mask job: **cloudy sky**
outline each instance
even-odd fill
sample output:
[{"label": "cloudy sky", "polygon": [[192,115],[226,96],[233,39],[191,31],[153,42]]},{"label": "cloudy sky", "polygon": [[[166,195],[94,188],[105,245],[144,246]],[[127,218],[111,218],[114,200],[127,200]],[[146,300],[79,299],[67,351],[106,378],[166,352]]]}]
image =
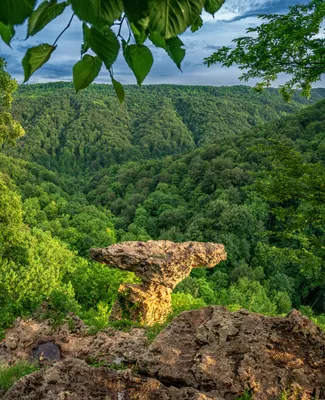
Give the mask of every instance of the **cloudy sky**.
[{"label": "cloudy sky", "polygon": [[[248,27],[256,26],[259,22],[257,15],[263,13],[285,13],[288,7],[300,3],[306,3],[308,0],[226,0],[225,5],[216,15],[214,19],[209,15],[203,15],[204,25],[200,30],[194,33],[186,32],[180,36],[186,47],[186,56],[183,62],[183,73],[179,71],[163,50],[154,48],[147,42],[154,55],[155,63],[145,82],[149,84],[180,84],[203,85],[232,85],[240,83],[238,79],[240,73],[237,68],[226,69],[219,66],[214,66],[208,69],[203,63],[203,59],[215,51],[219,46],[230,45],[233,39],[243,35]],[[58,47],[47,64],[34,74],[29,82],[71,81],[72,65],[80,59],[80,48],[82,40],[81,25],[76,18],[70,28],[59,40]],[[52,22],[39,34],[25,41],[26,29],[25,25],[19,27],[15,38],[12,42],[12,50],[0,42],[0,55],[6,58],[8,70],[18,81],[22,83],[23,75],[21,61],[27,48],[40,43],[52,43],[70,19],[71,11],[67,10],[59,19]],[[114,67],[114,77],[124,84],[136,83],[135,79],[122,58],[121,56]],[[103,68],[97,82],[109,82],[108,72]]]}]

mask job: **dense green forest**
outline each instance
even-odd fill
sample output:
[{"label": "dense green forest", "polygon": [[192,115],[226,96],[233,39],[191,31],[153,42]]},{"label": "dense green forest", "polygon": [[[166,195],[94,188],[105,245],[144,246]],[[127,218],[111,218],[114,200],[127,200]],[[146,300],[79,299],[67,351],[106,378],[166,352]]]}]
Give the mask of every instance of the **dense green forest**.
[{"label": "dense green forest", "polygon": [[90,247],[105,247],[117,241],[156,239],[210,241],[225,244],[229,259],[211,270],[196,270],[176,288],[173,299],[175,312],[208,304],[224,304],[234,309],[241,307],[270,315],[287,313],[292,307],[300,308],[310,316],[317,314],[319,323],[325,325],[325,253],[325,102],[325,89],[313,90],[309,101],[296,94],[290,103],[284,102],[277,91],[270,89],[258,94],[246,86],[224,87],[148,86],[140,88],[127,87],[128,98],[123,105],[119,105],[111,88],[105,85],[94,85],[75,96],[71,84],[55,83],[21,86],[14,103],[13,115],[25,127],[26,135],[20,138],[15,147],[3,143],[0,155],[0,266],[2,279],[0,283],[0,327],[7,327],[15,316],[33,312],[45,299],[54,313],[76,312],[91,325],[104,327],[119,284],[123,281],[133,282],[134,276],[92,262],[87,255]]}]

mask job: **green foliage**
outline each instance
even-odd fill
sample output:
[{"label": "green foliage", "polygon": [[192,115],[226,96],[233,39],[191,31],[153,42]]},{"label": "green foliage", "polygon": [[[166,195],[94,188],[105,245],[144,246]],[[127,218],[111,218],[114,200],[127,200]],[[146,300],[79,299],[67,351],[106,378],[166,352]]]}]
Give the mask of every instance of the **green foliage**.
[{"label": "green foliage", "polygon": [[185,49],[183,49],[184,43],[177,37],[165,40],[163,36],[162,36],[157,32],[152,32],[150,36],[150,39],[155,46],[158,47],[163,48],[167,52],[170,57],[175,63],[180,70],[181,70],[181,64],[185,56]]},{"label": "green foliage", "polygon": [[120,49],[120,45],[117,39],[112,30],[108,27],[98,28],[93,27],[89,29],[88,38],[90,48],[92,49],[103,62],[107,69],[110,69],[117,57]]},{"label": "green foliage", "polygon": [[113,86],[116,94],[120,103],[122,104],[124,102],[125,96],[125,92],[123,87],[120,82],[116,81],[113,77],[111,77]]},{"label": "green foliage", "polygon": [[167,39],[174,37],[183,32],[196,21],[199,16],[200,15],[205,2],[204,0],[195,0],[187,1],[183,0],[179,1],[175,0],[169,1],[165,0],[161,1],[157,0],[149,0],[149,15],[150,23],[149,21],[150,31],[157,32]]},{"label": "green foliage", "polygon": [[197,298],[195,298],[189,294],[183,293],[174,293],[172,296],[172,302],[173,314],[177,314],[183,311],[193,310],[199,308],[203,307],[206,305],[203,299]]},{"label": "green foliage", "polygon": [[52,46],[48,44],[42,44],[35,47],[28,49],[22,61],[22,63],[24,70],[24,82],[28,81],[31,75],[38,69],[43,65],[50,59],[51,55],[56,48],[56,46]]},{"label": "green foliage", "polygon": [[114,362],[116,363],[112,363],[107,366],[109,368],[113,370],[117,370],[117,371],[121,370],[125,370],[129,367],[123,363],[124,362],[118,363]]},{"label": "green foliage", "polygon": [[253,398],[250,390],[245,390],[242,395],[236,398],[236,400],[252,400]]},{"label": "green foliage", "polygon": [[223,1],[221,0],[207,0],[204,7],[205,11],[213,15],[220,9],[223,4]]},{"label": "green foliage", "polygon": [[53,291],[50,296],[45,303],[41,304],[32,314],[34,318],[41,320],[49,319],[51,322],[52,329],[55,329],[61,325],[67,323],[70,329],[74,330],[75,322],[71,317],[66,314],[71,313],[78,315],[81,315],[81,307],[79,303],[74,299],[74,294],[71,285],[66,288],[61,288],[57,291]]},{"label": "green foliage", "polygon": [[325,314],[321,314],[316,316],[313,310],[310,306],[301,306],[300,309],[301,312],[310,319],[323,330],[325,331]]},{"label": "green foliage", "polygon": [[10,25],[6,25],[1,22],[0,23],[0,36],[3,41],[9,46],[10,46],[10,42],[15,33],[15,32],[14,28]]},{"label": "green foliage", "polygon": [[73,68],[73,80],[75,88],[77,92],[82,89],[88,87],[98,75],[101,69],[102,65],[102,61],[99,57],[95,57],[88,55],[84,55],[82,60],[75,64]]},{"label": "green foliage", "polygon": [[50,22],[57,17],[63,13],[64,9],[68,6],[68,2],[57,3],[56,1],[44,1],[31,15],[28,21],[28,28],[27,37],[32,36],[36,34],[40,31]]},{"label": "green foliage", "polygon": [[[101,85],[94,85],[85,92],[81,92],[75,97],[71,84],[61,83],[20,87],[14,107],[14,118],[23,121],[27,134],[19,142],[15,149],[6,149],[7,154],[33,161],[59,173],[67,173],[71,176],[77,176],[88,171],[95,172],[113,165],[183,153],[204,145],[211,145],[210,151],[213,159],[212,171],[204,173],[203,190],[209,189],[211,193],[225,178],[216,179],[218,168],[215,159],[220,151],[212,144],[222,139],[226,141],[228,149],[233,148],[230,138],[255,126],[301,109],[304,105],[313,103],[323,98],[324,93],[322,89],[314,91],[310,102],[296,95],[290,105],[282,102],[276,90],[269,90],[257,96],[252,89],[244,87],[227,88],[168,86],[147,86],[139,90],[132,86],[128,88],[129,96],[124,107],[116,103],[114,89]],[[210,155],[203,160],[193,157],[191,169],[191,180],[198,178],[201,170],[206,170]],[[241,166],[234,165],[226,178],[235,184],[246,177]],[[97,205],[107,194],[108,182],[102,181],[102,193],[97,194]],[[230,156],[222,157],[229,164]],[[227,150],[222,146],[222,153]]]},{"label": "green foliage", "polygon": [[118,0],[114,0],[110,1],[106,0],[99,1],[73,0],[71,2],[73,10],[80,19],[88,22],[94,25],[111,25],[115,20],[120,18],[123,10],[123,6],[122,1]]},{"label": "green foliage", "polygon": [[[90,326],[90,330],[89,334],[94,334],[103,329],[107,327],[110,321],[108,321],[111,308],[108,304],[101,301],[100,300],[96,306],[96,309],[92,308],[89,309],[80,314],[85,323]],[[83,307],[86,308],[86,306]]]},{"label": "green foliage", "polygon": [[[278,312],[276,306],[269,298],[264,287],[260,283],[256,281],[251,281],[247,278],[242,278],[235,284],[231,285],[228,291],[221,298],[222,304],[228,305],[237,304],[251,311],[268,315],[276,315]],[[290,307],[289,309],[286,311],[290,311]]]},{"label": "green foliage", "polygon": [[302,88],[302,94],[306,96],[310,95],[312,84],[320,79],[325,70],[323,60],[325,40],[320,34],[325,15],[325,4],[323,0],[313,0],[308,3],[290,7],[288,14],[280,14],[260,15],[260,19],[269,21],[256,27],[247,29],[249,36],[239,38],[234,40],[235,48],[223,47],[209,57],[205,59],[205,63],[209,66],[220,62],[227,67],[237,64],[244,72],[240,79],[247,81],[252,78],[263,80],[255,86],[258,91],[270,86],[272,82],[276,80],[280,74],[284,73],[292,77],[280,88],[285,99],[289,100],[294,93],[293,89],[297,87]]},{"label": "green foliage", "polygon": [[48,233],[37,229],[30,230],[23,222],[21,198],[14,190],[12,183],[7,177],[0,175],[0,202],[1,206],[0,219],[0,271],[1,275],[0,290],[0,302],[2,318],[0,322],[0,328],[7,326],[13,317],[32,310],[55,291],[64,291],[73,296],[73,288],[67,284],[63,283],[64,276],[74,270],[78,261],[75,255],[62,244]]},{"label": "green foliage", "polygon": [[33,9],[36,4],[36,0],[19,0],[15,1],[14,7],[11,0],[5,0],[1,2],[0,8],[1,22],[7,25],[22,24],[26,18],[28,18],[32,13]]},{"label": "green foliage", "polygon": [[[208,305],[223,305],[234,311],[242,307],[268,315],[285,314],[293,307],[298,308],[303,304],[312,308],[311,318],[323,328],[325,307],[324,288],[324,178],[325,148],[324,99],[311,107],[301,110],[303,106],[321,98],[325,91],[315,90],[311,101],[296,96],[290,104],[283,103],[275,90],[267,90],[259,95],[244,87],[220,88],[199,88],[159,86],[128,89],[131,96],[122,107],[115,104],[113,89],[98,84],[74,97],[72,84],[57,83],[23,87],[18,94],[13,116],[25,123],[27,134],[14,148],[4,145],[0,157],[1,178],[0,183],[0,270],[2,274],[0,296],[0,329],[8,327],[16,316],[31,314],[52,318],[54,325],[64,322],[73,323],[66,316],[69,311],[76,313],[91,327],[89,333],[93,333],[108,326],[128,330],[138,325],[126,319],[116,323],[107,322],[121,282],[136,282],[135,277],[89,260],[90,247],[105,247],[117,241],[158,239],[180,241],[224,242],[229,258],[213,269],[196,269],[173,292],[173,311],[167,322],[180,312]],[[161,324],[147,329],[147,337],[151,340],[165,327]],[[45,300],[49,307],[38,307]]]},{"label": "green foliage", "polygon": [[[78,17],[82,25],[84,36],[84,41],[81,47],[81,56],[91,49],[95,53],[95,57],[87,54],[85,58],[74,66],[74,84],[77,91],[88,87],[97,76],[102,62],[110,74],[120,103],[124,100],[121,85],[114,80],[112,67],[115,62],[122,42],[125,61],[133,72],[140,86],[150,71],[154,61],[150,50],[144,44],[148,37],[159,35],[160,41],[152,40],[155,46],[164,48],[180,70],[185,54],[184,46],[178,36],[189,28],[194,32],[204,23],[200,16],[203,10],[213,15],[220,9],[225,0],[141,0],[136,2],[129,0],[73,0],[69,2],[45,1],[36,8],[36,0],[4,0],[0,6],[0,37],[8,46],[15,33],[14,26],[22,23],[28,18],[28,27],[27,38],[39,33],[52,21],[59,18],[63,11],[70,9],[71,17],[67,25],[58,35],[53,45],[46,43],[28,49],[22,62],[26,83],[31,75],[49,60],[61,36],[70,26],[74,16]],[[128,34],[127,41],[123,35],[126,30]]]},{"label": "green foliage", "polygon": [[[18,89],[18,84],[5,70],[6,64],[2,58],[0,58],[0,116],[0,147],[5,140],[11,143],[11,144],[15,143],[15,140],[24,134],[24,130],[20,124],[20,123],[14,120],[10,112],[12,104],[13,98],[13,93]],[[2,38],[8,39],[8,33],[2,24],[0,26],[0,34]]]},{"label": "green foliage", "polygon": [[96,263],[86,263],[78,267],[75,270],[69,277],[70,282],[71,282],[75,292],[75,296],[79,303],[83,305],[86,309],[95,308],[97,304],[101,301],[111,306],[116,298],[118,289],[121,283],[126,282],[135,283],[139,280],[131,273],[125,272],[115,269],[111,269],[104,265]]},{"label": "green foliage", "polygon": [[130,68],[133,72],[137,80],[138,85],[141,85],[147,75],[150,71],[153,64],[153,57],[151,52],[148,47],[141,44],[127,45],[125,41],[123,44],[123,53],[125,60]]},{"label": "green foliage", "polygon": [[38,370],[39,367],[26,361],[21,361],[18,363],[10,366],[4,365],[0,365],[0,389],[7,391],[12,387],[14,383],[24,376],[32,373]]}]

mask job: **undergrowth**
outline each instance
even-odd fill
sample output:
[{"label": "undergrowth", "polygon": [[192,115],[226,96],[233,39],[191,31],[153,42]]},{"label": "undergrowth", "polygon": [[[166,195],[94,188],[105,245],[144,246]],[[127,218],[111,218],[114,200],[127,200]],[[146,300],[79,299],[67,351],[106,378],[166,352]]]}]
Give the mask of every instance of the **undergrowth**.
[{"label": "undergrowth", "polygon": [[29,363],[26,361],[21,361],[14,365],[10,366],[0,365],[0,390],[7,391],[12,387],[14,383],[24,376],[29,374],[40,369],[37,365]]}]

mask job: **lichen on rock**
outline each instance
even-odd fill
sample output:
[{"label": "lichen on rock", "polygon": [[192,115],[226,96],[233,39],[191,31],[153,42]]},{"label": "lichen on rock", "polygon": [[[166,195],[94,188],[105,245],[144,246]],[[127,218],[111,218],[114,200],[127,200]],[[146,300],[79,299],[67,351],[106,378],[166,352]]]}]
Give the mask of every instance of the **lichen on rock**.
[{"label": "lichen on rock", "polygon": [[174,243],[170,241],[158,240],[159,241],[138,242],[134,241],[117,244],[101,249],[90,249],[90,256],[97,261],[119,269],[133,272],[142,280],[142,284],[129,284],[125,283],[120,286],[117,300],[113,306],[111,320],[119,320],[125,318],[148,325],[164,322],[171,311],[171,294],[176,285],[189,275],[193,268],[206,267],[212,268],[221,261],[226,259],[227,255],[222,244],[195,242]]}]

